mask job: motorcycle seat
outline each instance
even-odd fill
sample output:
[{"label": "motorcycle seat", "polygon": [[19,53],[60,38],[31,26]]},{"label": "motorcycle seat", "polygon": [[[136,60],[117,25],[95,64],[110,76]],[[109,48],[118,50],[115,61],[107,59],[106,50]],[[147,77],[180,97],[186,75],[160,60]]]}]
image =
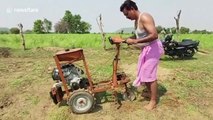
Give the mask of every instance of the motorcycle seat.
[{"label": "motorcycle seat", "polygon": [[186,40],[182,40],[182,42],[180,42],[179,41],[178,46],[184,46],[182,47],[191,46],[189,45],[197,46],[198,44],[198,42],[197,41],[193,41],[189,39],[184,39]]},{"label": "motorcycle seat", "polygon": [[180,50],[186,48],[184,47],[177,47],[176,50]]}]

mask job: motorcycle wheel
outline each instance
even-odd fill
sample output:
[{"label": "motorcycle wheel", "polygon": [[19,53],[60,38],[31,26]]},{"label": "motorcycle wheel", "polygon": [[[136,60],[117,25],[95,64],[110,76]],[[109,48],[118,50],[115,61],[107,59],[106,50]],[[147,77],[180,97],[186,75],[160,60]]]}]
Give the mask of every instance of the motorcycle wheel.
[{"label": "motorcycle wheel", "polygon": [[194,57],[192,56],[196,53],[195,52],[194,48],[191,48],[187,49],[184,55],[185,57],[189,58]]}]

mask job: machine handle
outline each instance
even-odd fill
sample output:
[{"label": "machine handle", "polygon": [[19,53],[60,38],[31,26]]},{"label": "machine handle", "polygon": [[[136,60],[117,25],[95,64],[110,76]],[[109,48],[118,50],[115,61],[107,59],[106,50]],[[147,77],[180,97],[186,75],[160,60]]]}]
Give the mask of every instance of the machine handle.
[{"label": "machine handle", "polygon": [[[121,44],[119,43],[117,43],[112,40],[112,37],[108,37],[110,43],[113,44]],[[121,43],[127,43],[126,40],[123,40]]]},{"label": "machine handle", "polygon": [[111,44],[115,44],[112,39],[112,37],[108,37],[108,39],[110,43]]}]

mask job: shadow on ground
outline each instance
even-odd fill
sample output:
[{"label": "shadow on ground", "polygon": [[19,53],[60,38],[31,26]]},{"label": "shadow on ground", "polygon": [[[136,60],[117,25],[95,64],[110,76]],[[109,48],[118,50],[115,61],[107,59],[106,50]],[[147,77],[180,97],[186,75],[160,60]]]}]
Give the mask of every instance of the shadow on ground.
[{"label": "shadow on ground", "polygon": [[198,59],[193,57],[191,58],[176,58],[168,57],[164,57],[159,60],[164,61],[171,61],[184,60],[196,60]]}]

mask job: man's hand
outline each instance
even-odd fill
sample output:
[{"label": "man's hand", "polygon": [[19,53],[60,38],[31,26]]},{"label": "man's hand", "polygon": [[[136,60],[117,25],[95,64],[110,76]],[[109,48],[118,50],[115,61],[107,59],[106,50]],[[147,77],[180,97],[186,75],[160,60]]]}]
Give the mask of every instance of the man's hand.
[{"label": "man's hand", "polygon": [[137,43],[136,39],[128,38],[126,41],[126,43],[131,45],[132,44],[136,44]]}]

